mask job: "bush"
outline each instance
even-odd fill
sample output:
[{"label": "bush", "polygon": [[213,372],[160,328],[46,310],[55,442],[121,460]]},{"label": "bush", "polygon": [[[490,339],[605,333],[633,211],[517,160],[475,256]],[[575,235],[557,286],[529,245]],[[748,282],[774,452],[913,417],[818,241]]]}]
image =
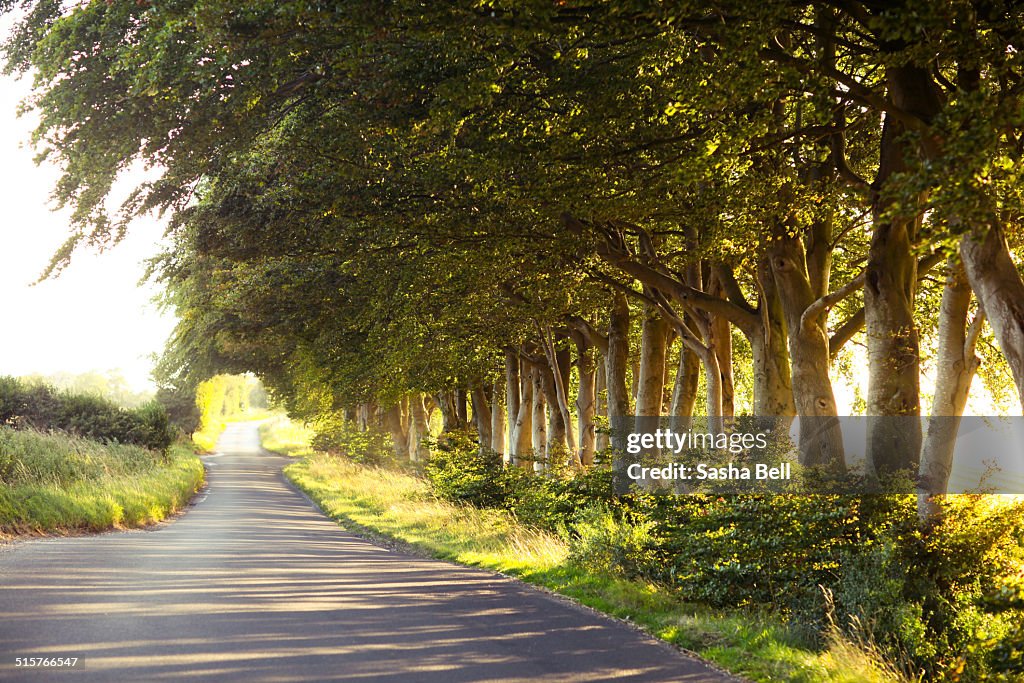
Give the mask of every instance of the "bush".
[{"label": "bush", "polygon": [[189,437],[199,429],[201,421],[201,416],[194,391],[189,391],[164,387],[157,390],[155,401],[163,407],[171,424]]},{"label": "bush", "polygon": [[100,441],[137,445],[165,452],[175,440],[165,409],[155,402],[133,409],[124,409],[109,401],[97,396],[59,392],[45,385],[30,385],[11,377],[2,377],[0,381],[0,424],[20,429],[31,428],[42,431],[60,430],[79,436]]},{"label": "bush", "polygon": [[340,413],[318,419],[312,426],[314,435],[309,444],[315,450],[346,457],[355,462],[370,465],[397,465],[395,458],[390,435],[380,429],[372,428],[365,432],[361,431],[352,423],[344,420]]},{"label": "bush", "polygon": [[594,572],[605,572],[611,569],[628,578],[644,578],[643,570],[657,563],[657,549],[659,543],[655,536],[657,525],[649,520],[635,524],[623,520],[621,515],[613,514],[606,505],[598,504],[581,511],[572,526],[574,538],[570,546],[570,560],[579,566]]},{"label": "bush", "polygon": [[468,433],[456,432],[445,434],[443,439],[431,442],[430,457],[425,467],[425,472],[432,485],[434,491],[439,497],[454,502],[468,503],[478,507],[492,507],[509,509],[515,499],[515,494],[523,475],[518,469],[505,469],[500,453],[487,449],[481,449]]},{"label": "bush", "polygon": [[686,600],[717,606],[766,605],[785,614],[808,635],[821,639],[831,618],[855,640],[876,643],[881,650],[912,672],[925,674],[928,680],[982,680],[996,672],[1017,671],[1024,642],[1013,629],[1024,613],[1012,599],[993,603],[1007,577],[1018,575],[1023,565],[1024,503],[1004,504],[983,496],[948,496],[939,522],[924,530],[920,529],[913,496],[895,495],[865,497],[813,496],[744,496],[722,497],[633,494],[610,506],[602,504],[588,510],[573,527],[572,556],[586,567],[611,567],[626,577],[641,577],[676,589]]},{"label": "bush", "polygon": [[436,495],[448,501],[466,503],[479,507],[496,507],[514,512],[519,520],[527,525],[564,534],[579,514],[596,501],[613,501],[610,469],[596,469],[580,472],[567,467],[548,470],[539,476],[517,467],[506,467],[501,454],[489,449],[481,449],[468,433],[448,433],[445,438],[431,443],[431,454],[425,470]]}]

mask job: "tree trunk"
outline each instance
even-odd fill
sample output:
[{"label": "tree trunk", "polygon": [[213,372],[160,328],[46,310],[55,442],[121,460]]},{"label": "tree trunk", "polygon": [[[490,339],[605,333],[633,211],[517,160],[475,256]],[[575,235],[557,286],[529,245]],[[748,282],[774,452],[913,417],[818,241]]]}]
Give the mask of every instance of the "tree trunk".
[{"label": "tree trunk", "polygon": [[574,340],[577,352],[576,364],[579,381],[576,402],[576,406],[579,440],[579,458],[582,465],[587,466],[593,464],[596,440],[595,425],[594,419],[596,412],[596,376],[595,365],[590,349],[581,335],[574,335]]},{"label": "tree trunk", "polygon": [[713,433],[721,433],[725,431],[725,423],[722,405],[723,396],[722,377],[717,356],[712,349],[704,353],[701,359],[704,369],[707,397],[707,404],[708,420],[707,429]]},{"label": "tree trunk", "polygon": [[[732,361],[732,334],[730,322],[724,316],[710,315],[710,322],[709,326],[711,337],[709,345],[714,348],[721,377],[722,397],[722,415],[727,418],[733,418],[735,414],[735,394],[734,377]],[[755,396],[759,393],[755,388]],[[755,414],[759,414],[755,409]]]},{"label": "tree trunk", "polygon": [[491,413],[488,400],[485,392],[482,387],[474,387],[470,393],[470,399],[472,403],[472,411],[474,424],[477,431],[479,447],[482,452],[491,447]]},{"label": "tree trunk", "polygon": [[1024,282],[1019,271],[1011,259],[1001,225],[994,220],[991,225],[968,234],[962,240],[960,249],[966,274],[1006,359],[1014,378],[1022,408],[1024,411]]},{"label": "tree trunk", "polygon": [[[868,423],[868,461],[877,473],[905,470],[918,471],[921,443],[919,375],[920,356],[918,335],[913,314],[917,264],[912,252],[921,215],[908,217],[904,206],[901,215],[888,215],[894,207],[884,191],[891,178],[907,169],[907,160],[920,151],[930,154],[935,142],[927,134],[919,138],[920,148],[911,148],[906,137],[906,126],[891,113],[886,113],[882,131],[879,166],[873,187],[872,208],[874,227],[868,257],[864,289],[869,368],[868,414],[877,417]],[[928,123],[942,110],[942,96],[928,69],[914,64],[901,64],[886,67],[886,81],[890,98],[896,109],[911,112]]]},{"label": "tree trunk", "polygon": [[785,316],[771,268],[770,259],[762,258],[758,264],[758,279],[762,292],[760,304],[760,322],[748,336],[752,349],[754,364],[754,415],[786,418],[785,423],[796,414],[793,392]]},{"label": "tree trunk", "polygon": [[920,467],[918,509],[922,517],[931,516],[939,510],[933,498],[946,493],[953,460],[956,439],[973,378],[980,363],[974,352],[978,334],[984,319],[980,315],[968,328],[968,318],[971,290],[962,264],[951,258],[947,270],[947,277],[939,313],[939,347],[936,360],[936,385]]},{"label": "tree trunk", "polygon": [[455,408],[456,414],[460,428],[464,428],[468,427],[469,421],[467,402],[467,391],[460,389],[455,391],[454,396]]},{"label": "tree trunk", "polygon": [[682,345],[673,388],[670,413],[674,419],[675,428],[679,431],[685,431],[690,429],[692,425],[692,417],[698,390],[700,370],[700,360],[698,356],[684,345]]},{"label": "tree trunk", "polygon": [[517,353],[511,349],[507,349],[505,355],[506,400],[507,420],[509,433],[508,460],[512,462],[516,450],[515,431],[520,409],[520,361]]},{"label": "tree trunk", "polygon": [[492,393],[491,416],[491,449],[503,455],[506,453],[506,426],[505,413],[500,399],[502,388],[501,380],[496,379],[493,384]]},{"label": "tree trunk", "polygon": [[[808,310],[828,288],[827,281],[814,283],[815,278],[822,278],[820,265],[817,276],[811,268],[802,240],[788,235],[786,231],[780,231],[771,249],[771,264],[787,326],[794,401],[799,420],[800,463],[806,466],[819,466],[838,472],[845,470],[845,455],[833,387],[829,374],[830,350],[826,324],[828,307],[824,306],[816,313]],[[813,226],[813,233],[822,226]],[[818,241],[824,241],[824,236],[818,236]]]},{"label": "tree trunk", "polygon": [[627,462],[625,458],[627,436],[623,429],[622,421],[630,414],[630,397],[626,384],[626,376],[629,363],[629,306],[624,294],[614,293],[610,313],[608,336],[608,353],[606,357],[607,402],[608,419],[612,429],[611,444],[613,451],[613,488],[616,494],[628,493],[630,481],[626,474]]},{"label": "tree trunk", "polygon": [[424,404],[423,396],[419,394],[413,394],[410,399],[410,422],[409,457],[411,461],[425,461],[429,456],[429,450],[425,441],[429,434],[428,420]]},{"label": "tree trunk", "polygon": [[638,396],[640,383],[640,361],[639,357],[635,356],[630,358],[630,393],[632,401],[635,405]]},{"label": "tree trunk", "polygon": [[457,408],[457,392],[449,391],[440,393],[435,396],[435,401],[442,414],[442,421],[443,423],[442,432],[447,433],[460,430],[466,427],[466,422],[460,418]]},{"label": "tree trunk", "polygon": [[[917,262],[913,252],[916,223],[911,219],[888,217],[889,203],[880,191],[875,193],[872,210],[875,223],[869,249],[864,290],[869,371],[867,456],[874,473],[879,475],[909,469],[915,473],[918,469],[921,442],[920,413],[919,377],[919,341],[914,316],[914,296]],[[890,116],[886,115],[882,136],[881,157],[876,187],[881,187],[890,176],[905,170],[905,157],[909,152],[901,138],[906,130]]]},{"label": "tree trunk", "polygon": [[533,467],[535,471],[543,470],[545,464],[542,459],[547,451],[547,444],[548,440],[546,418],[545,382],[546,368],[538,365],[532,365],[531,369],[532,393],[532,425],[531,446],[534,456]]},{"label": "tree trunk", "polygon": [[358,430],[361,432],[367,432],[369,428],[369,408],[368,404],[362,403],[358,405],[357,412],[357,418]]},{"label": "tree trunk", "polygon": [[[605,360],[602,356],[595,364],[595,392],[596,402],[595,415],[608,416],[607,385],[607,373]],[[603,429],[595,436],[595,451],[600,452],[606,450],[610,445],[609,435],[607,429]]]},{"label": "tree trunk", "polygon": [[549,464],[557,461],[562,463],[577,464],[576,442],[573,434],[568,399],[568,389],[571,373],[571,354],[569,348],[563,344],[555,343],[565,341],[564,337],[557,339],[550,332],[538,328],[543,338],[542,341],[548,366],[544,375],[545,398],[550,412],[546,459]]},{"label": "tree trunk", "polygon": [[532,457],[531,452],[532,444],[533,394],[533,371],[528,365],[523,364],[518,374],[520,386],[515,393],[520,397],[518,412],[514,424],[510,445],[512,463],[524,469],[532,469]]},{"label": "tree trunk", "polygon": [[641,335],[640,368],[637,384],[639,388],[636,395],[636,417],[660,417],[664,393],[664,380],[669,326],[659,314],[654,306],[645,306]]},{"label": "tree trunk", "polygon": [[403,421],[401,404],[397,403],[389,408],[384,412],[384,419],[385,425],[391,435],[394,453],[399,460],[403,461],[408,457],[409,449],[408,435],[403,429]]}]

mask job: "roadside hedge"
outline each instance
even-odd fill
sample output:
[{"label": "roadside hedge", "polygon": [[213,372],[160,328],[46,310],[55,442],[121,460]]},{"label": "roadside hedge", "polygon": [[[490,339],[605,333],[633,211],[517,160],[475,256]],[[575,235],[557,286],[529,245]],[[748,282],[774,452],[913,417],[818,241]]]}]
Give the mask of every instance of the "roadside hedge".
[{"label": "roadside hedge", "polygon": [[0,377],[0,425],[18,429],[31,428],[43,432],[59,430],[97,441],[137,445],[157,451],[166,451],[174,441],[175,436],[164,408],[155,402],[133,409],[125,409],[102,397],[59,391],[47,385],[27,383],[14,377]]}]

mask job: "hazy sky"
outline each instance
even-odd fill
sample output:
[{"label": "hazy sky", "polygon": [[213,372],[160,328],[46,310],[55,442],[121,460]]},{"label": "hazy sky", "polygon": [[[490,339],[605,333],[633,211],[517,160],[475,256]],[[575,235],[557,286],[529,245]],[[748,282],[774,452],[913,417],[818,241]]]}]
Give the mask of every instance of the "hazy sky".
[{"label": "hazy sky", "polygon": [[31,116],[16,117],[17,104],[28,92],[30,83],[0,76],[0,288],[0,375],[120,369],[136,389],[148,387],[152,353],[159,353],[174,324],[173,315],[160,314],[151,301],[157,289],[137,286],[144,271],[143,260],[156,253],[163,230],[156,220],[137,221],[124,242],[103,254],[82,250],[69,268],[56,279],[31,287],[67,234],[66,212],[52,213],[49,196],[58,174],[54,166],[35,166],[28,140],[34,122]]}]

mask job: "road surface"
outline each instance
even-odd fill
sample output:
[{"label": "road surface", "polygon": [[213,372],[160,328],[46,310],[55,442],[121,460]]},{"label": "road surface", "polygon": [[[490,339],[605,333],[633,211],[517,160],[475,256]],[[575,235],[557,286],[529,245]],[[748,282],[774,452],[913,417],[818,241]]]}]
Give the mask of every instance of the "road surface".
[{"label": "road surface", "polygon": [[[22,542],[0,549],[0,681],[116,681],[363,681],[456,683],[462,681],[682,681],[690,683],[734,680],[627,627],[498,575],[393,552],[341,530],[287,483],[280,471],[287,460],[260,450],[254,425],[231,425],[220,442],[218,454],[207,457],[209,486],[185,515],[156,529]],[[15,657],[81,657],[78,667],[64,671],[14,668]]]}]

